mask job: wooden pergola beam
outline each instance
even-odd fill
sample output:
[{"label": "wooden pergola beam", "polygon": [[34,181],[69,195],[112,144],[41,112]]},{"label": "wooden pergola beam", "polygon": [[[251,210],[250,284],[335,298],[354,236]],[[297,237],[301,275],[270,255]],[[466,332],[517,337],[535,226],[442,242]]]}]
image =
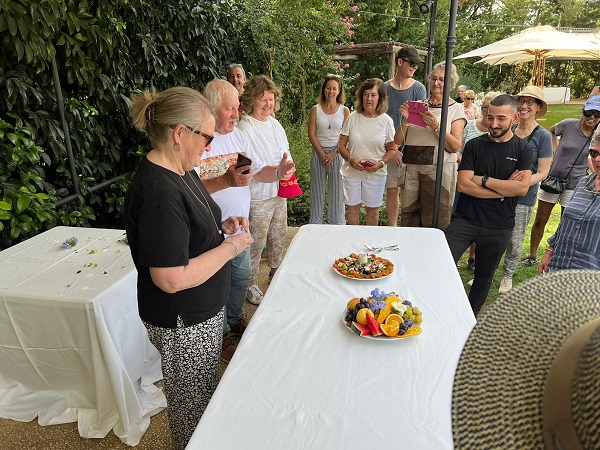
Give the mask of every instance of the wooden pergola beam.
[{"label": "wooden pergola beam", "polygon": [[[389,42],[354,44],[353,46],[345,45],[340,45],[334,46],[334,53],[333,58],[343,60],[356,58],[360,55],[381,54],[389,54],[388,69],[388,76],[390,79],[394,77],[395,73],[395,56],[402,47],[410,45],[405,43]],[[428,52],[426,47],[414,46],[417,50],[420,56],[427,58]]]}]

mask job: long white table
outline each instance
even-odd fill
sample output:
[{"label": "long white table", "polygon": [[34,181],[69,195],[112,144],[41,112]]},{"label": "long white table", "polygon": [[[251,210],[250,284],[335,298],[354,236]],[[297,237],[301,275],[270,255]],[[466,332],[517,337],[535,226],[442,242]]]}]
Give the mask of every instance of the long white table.
[{"label": "long white table", "polygon": [[[162,378],[159,353],[150,343],[137,311],[137,275],[123,230],[57,227],[0,252],[0,417],[21,421],[32,421],[37,415],[40,426],[77,421],[81,437],[102,438],[111,430],[124,442],[132,446],[138,444],[149,425],[150,417],[166,407],[166,397],[152,384]],[[79,240],[73,249],[64,249],[61,243],[73,236]]]},{"label": "long white table", "polygon": [[[453,377],[462,348],[475,322],[466,294],[442,232],[437,229],[309,225],[301,228],[291,244],[284,260],[244,336],[188,446],[193,450],[256,449],[319,449],[405,448],[429,450],[452,449],[451,406]],[[341,321],[348,300],[356,296],[367,296],[376,286],[387,292],[394,291],[423,310],[423,333],[419,336],[393,341],[376,341],[356,336]],[[395,264],[395,272],[386,279],[369,281],[349,280],[335,273],[332,266],[335,259],[361,250],[364,243],[375,246],[399,244],[401,250],[380,253]]]}]

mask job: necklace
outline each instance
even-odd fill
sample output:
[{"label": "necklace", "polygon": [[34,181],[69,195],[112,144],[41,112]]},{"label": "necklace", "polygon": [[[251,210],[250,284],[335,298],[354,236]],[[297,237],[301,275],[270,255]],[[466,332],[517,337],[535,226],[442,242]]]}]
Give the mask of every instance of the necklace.
[{"label": "necklace", "polygon": [[178,175],[182,182],[192,194],[198,201],[210,214],[212,218],[216,228],[217,232],[222,236],[222,231],[217,223],[216,219],[211,209],[210,210],[210,205],[204,194],[191,175],[190,176],[193,183],[197,188],[201,195],[204,199],[206,203],[202,202],[185,180],[184,177],[188,172],[184,171],[184,176],[180,175],[171,162],[161,153],[162,159],[166,161],[171,168],[167,170],[175,169],[174,172]]},{"label": "necklace", "polygon": [[[179,175],[183,183],[198,201],[210,214],[212,218],[216,228],[217,232],[222,236],[222,231],[218,225],[215,217],[210,207],[210,205],[207,199],[200,188],[191,175],[190,174],[190,178],[200,193],[206,204],[200,199],[185,180],[183,176]],[[188,174],[188,172],[185,173]]]},{"label": "necklace", "polygon": [[[328,120],[328,129],[331,129],[331,125],[333,120],[335,117],[337,111],[335,111],[331,114],[329,114],[324,110],[326,109],[322,107],[322,109],[325,115],[327,116]],[[333,108],[329,108],[327,105],[327,109],[331,109]],[[333,106],[337,106],[337,103],[336,105]]]},{"label": "necklace", "polygon": [[434,102],[431,97],[428,99],[428,103],[433,106],[441,106],[443,102],[443,100],[441,100],[438,102]]}]

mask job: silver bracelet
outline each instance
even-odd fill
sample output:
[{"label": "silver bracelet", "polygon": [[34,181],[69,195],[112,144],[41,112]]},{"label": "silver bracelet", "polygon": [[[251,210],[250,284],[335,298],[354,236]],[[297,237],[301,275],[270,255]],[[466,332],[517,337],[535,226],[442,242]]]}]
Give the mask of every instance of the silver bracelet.
[{"label": "silver bracelet", "polygon": [[234,242],[229,240],[225,240],[224,243],[228,243],[233,245],[235,248],[235,253],[233,257],[230,259],[234,259],[240,253],[237,244]]},{"label": "silver bracelet", "polygon": [[282,180],[281,179],[278,172],[279,167],[277,167],[275,173],[277,180],[278,181]]}]

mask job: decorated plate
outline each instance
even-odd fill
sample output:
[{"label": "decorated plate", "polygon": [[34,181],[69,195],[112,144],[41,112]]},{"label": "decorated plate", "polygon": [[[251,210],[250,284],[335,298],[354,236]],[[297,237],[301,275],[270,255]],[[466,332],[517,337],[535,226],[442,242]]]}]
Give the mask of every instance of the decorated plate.
[{"label": "decorated plate", "polygon": [[334,271],[340,275],[347,278],[361,280],[373,280],[386,278],[394,272],[394,266],[392,262],[386,259],[373,254],[361,254],[353,253],[348,256],[336,259],[333,265]]},{"label": "decorated plate", "polygon": [[[421,326],[414,326],[410,327],[408,331],[403,335],[398,335],[390,337],[384,335],[376,336],[368,335],[360,336],[360,330],[357,330],[355,323],[351,323],[349,327],[345,320],[345,312],[342,317],[342,321],[347,329],[360,337],[373,340],[382,341],[395,341],[419,335],[423,332]],[[355,328],[351,327],[354,324]]]},{"label": "decorated plate", "polygon": [[361,298],[356,297],[347,302],[346,309],[342,317],[342,321],[349,330],[361,337],[377,340],[395,340],[420,335],[422,331],[421,325],[423,321],[422,312],[408,300],[403,300],[394,292],[386,293],[376,287],[369,295]]}]

